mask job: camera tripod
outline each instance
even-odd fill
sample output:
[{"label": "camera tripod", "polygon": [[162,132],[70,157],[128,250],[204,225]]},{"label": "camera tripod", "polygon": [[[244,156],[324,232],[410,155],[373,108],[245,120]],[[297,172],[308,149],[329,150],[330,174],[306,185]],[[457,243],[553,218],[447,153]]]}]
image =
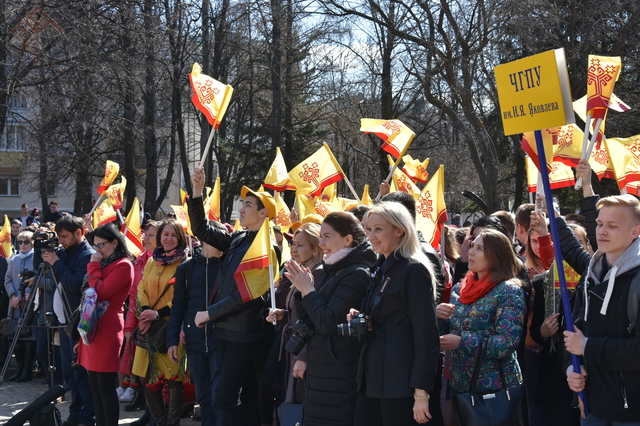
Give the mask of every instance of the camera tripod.
[{"label": "camera tripod", "polygon": [[[70,311],[69,304],[63,289],[56,278],[51,265],[47,262],[41,261],[33,282],[30,287],[32,289],[22,313],[18,321],[12,341],[8,351],[8,354],[0,374],[0,385],[4,382],[4,378],[22,330],[25,326],[32,329],[43,328],[47,328],[47,345],[48,353],[47,362],[49,371],[51,375],[51,385],[55,383],[56,364],[55,359],[55,353],[51,348],[52,346],[50,329],[61,329],[65,326],[54,325],[55,314],[52,312],[53,306],[47,306],[47,302],[48,298],[46,293],[54,291],[58,289],[62,292],[63,306],[66,316],[70,317]],[[45,313],[45,324],[41,326],[27,324],[33,309],[33,304],[36,297],[37,289],[44,293],[42,298],[43,302],[43,306],[39,306],[39,310]],[[20,286],[21,299],[24,300],[27,285],[23,281]],[[47,288],[47,278],[50,277],[52,284],[51,288]],[[23,368],[31,368],[31,366],[26,366]]]}]

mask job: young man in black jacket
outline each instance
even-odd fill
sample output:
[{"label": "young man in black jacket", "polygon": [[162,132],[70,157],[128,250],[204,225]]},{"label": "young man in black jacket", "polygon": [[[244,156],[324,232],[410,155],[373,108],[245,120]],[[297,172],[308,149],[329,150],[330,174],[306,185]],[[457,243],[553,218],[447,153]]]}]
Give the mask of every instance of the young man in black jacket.
[{"label": "young man in black jacket", "polygon": [[606,197],[596,203],[599,209],[596,232],[598,250],[590,260],[582,288],[576,290],[576,301],[573,314],[576,327],[575,332],[564,331],[566,349],[570,353],[581,357],[582,373],[574,373],[569,355],[565,360],[569,386],[575,393],[585,390],[589,414],[588,419],[582,419],[582,425],[594,426],[621,425],[640,425],[640,330],[631,326],[628,311],[629,297],[637,310],[638,294],[630,294],[630,284],[640,268],[640,202],[631,195]]},{"label": "young man in black jacket", "polygon": [[207,243],[224,253],[220,261],[220,269],[214,284],[215,294],[212,305],[205,311],[197,312],[194,323],[199,327],[209,322],[213,329],[213,333],[216,337],[221,356],[222,374],[217,392],[220,408],[231,426],[250,425],[256,423],[257,390],[258,386],[253,367],[253,357],[262,338],[262,330],[265,325],[265,303],[262,296],[244,303],[235,281],[234,274],[264,221],[275,217],[275,202],[272,196],[265,192],[252,191],[244,186],[242,192],[243,202],[240,212],[240,223],[246,229],[231,234],[209,226],[205,218],[202,196],[204,185],[204,172],[202,168],[196,168],[193,175],[193,197],[188,200],[190,220],[194,233],[199,240]]}]

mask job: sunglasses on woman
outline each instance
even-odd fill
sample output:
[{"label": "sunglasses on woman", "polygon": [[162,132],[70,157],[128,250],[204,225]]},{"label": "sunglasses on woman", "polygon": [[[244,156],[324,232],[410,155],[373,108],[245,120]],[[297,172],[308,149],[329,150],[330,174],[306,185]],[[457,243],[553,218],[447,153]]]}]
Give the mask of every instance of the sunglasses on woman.
[{"label": "sunglasses on woman", "polygon": [[19,240],[17,241],[18,245],[27,245],[31,244],[31,241],[29,240]]}]

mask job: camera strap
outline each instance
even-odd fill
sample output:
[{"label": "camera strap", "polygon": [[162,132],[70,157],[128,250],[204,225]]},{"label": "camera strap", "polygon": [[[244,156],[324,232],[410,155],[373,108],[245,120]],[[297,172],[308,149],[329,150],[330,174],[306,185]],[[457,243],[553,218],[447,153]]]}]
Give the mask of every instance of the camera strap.
[{"label": "camera strap", "polygon": [[374,301],[373,308],[372,306],[371,313],[375,308],[382,300],[391,282],[400,268],[406,261],[406,259],[402,259],[402,260],[395,269],[391,276],[383,275],[382,279],[382,283],[380,289],[376,295]]}]

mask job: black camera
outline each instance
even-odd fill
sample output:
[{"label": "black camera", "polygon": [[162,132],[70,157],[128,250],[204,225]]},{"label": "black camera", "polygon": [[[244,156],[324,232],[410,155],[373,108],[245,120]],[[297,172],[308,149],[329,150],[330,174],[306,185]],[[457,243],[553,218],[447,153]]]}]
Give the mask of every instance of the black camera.
[{"label": "black camera", "polygon": [[286,344],[285,349],[292,354],[297,356],[302,350],[310,337],[311,337],[315,334],[315,330],[307,324],[300,318],[294,325],[293,329],[294,333]]},{"label": "black camera", "polygon": [[34,249],[43,249],[46,251],[52,251],[58,248],[59,244],[58,240],[56,236],[55,232],[47,231],[39,231],[34,234],[33,238],[34,240]]},{"label": "black camera", "polygon": [[19,274],[21,278],[21,280],[19,290],[21,294],[24,294],[24,291],[28,285],[27,285],[26,281],[31,278],[35,277],[35,272],[25,268]]},{"label": "black camera", "polygon": [[364,313],[357,313],[349,322],[336,325],[339,337],[356,337],[360,339],[366,334],[369,321]]}]

